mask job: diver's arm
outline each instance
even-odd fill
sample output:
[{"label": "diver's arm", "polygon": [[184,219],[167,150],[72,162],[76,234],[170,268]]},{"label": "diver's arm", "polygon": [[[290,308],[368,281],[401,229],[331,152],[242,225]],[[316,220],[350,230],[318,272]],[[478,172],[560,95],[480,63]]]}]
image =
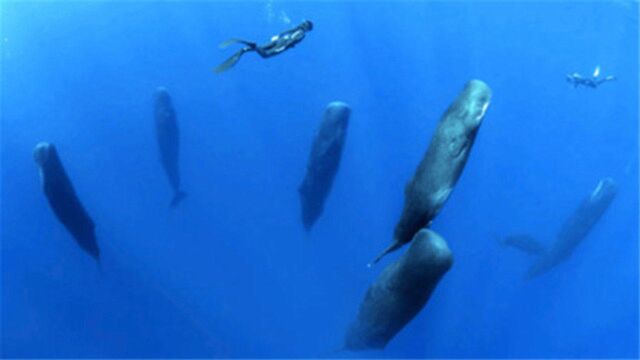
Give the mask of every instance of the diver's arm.
[{"label": "diver's arm", "polygon": [[299,25],[291,29],[286,30],[280,33],[280,34],[277,36],[281,38],[286,37],[291,35],[297,31],[305,31],[302,29],[302,25]]}]

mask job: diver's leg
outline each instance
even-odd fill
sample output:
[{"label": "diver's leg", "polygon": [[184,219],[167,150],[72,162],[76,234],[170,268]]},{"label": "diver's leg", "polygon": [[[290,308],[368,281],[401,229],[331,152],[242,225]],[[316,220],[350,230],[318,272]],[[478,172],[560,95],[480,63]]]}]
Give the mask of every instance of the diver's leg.
[{"label": "diver's leg", "polygon": [[260,47],[258,47],[254,50],[263,58],[267,58],[272,56],[273,54],[273,53]]},{"label": "diver's leg", "polygon": [[607,77],[597,80],[596,84],[599,85],[605,82],[615,80],[615,77],[613,76],[607,76]]}]

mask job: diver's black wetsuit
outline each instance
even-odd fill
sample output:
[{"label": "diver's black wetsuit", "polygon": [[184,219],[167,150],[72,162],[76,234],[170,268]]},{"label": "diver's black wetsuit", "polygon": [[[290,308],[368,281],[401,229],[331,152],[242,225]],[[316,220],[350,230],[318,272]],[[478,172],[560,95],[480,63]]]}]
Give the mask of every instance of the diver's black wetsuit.
[{"label": "diver's black wetsuit", "polygon": [[576,87],[582,85],[587,87],[596,88],[603,83],[609,81],[615,80],[615,76],[608,76],[603,78],[599,78],[595,76],[589,78],[587,77],[583,77],[576,73],[567,75],[567,81],[571,83]]},{"label": "diver's black wetsuit", "polygon": [[258,53],[263,58],[268,58],[277,55],[294,46],[304,39],[306,32],[312,30],[314,24],[310,21],[306,20],[296,27],[283,32],[275,36],[266,44],[259,46],[256,43],[240,39],[232,39],[223,43],[220,47],[225,47],[234,43],[240,43],[246,45],[223,63],[214,69],[217,74],[230,68],[236,64],[244,53],[254,51]]}]

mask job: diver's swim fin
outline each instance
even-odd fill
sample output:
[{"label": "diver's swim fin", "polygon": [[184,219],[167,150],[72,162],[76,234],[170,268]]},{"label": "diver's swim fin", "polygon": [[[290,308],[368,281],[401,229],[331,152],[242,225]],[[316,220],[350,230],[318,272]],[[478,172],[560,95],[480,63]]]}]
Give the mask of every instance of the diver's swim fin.
[{"label": "diver's swim fin", "polygon": [[224,62],[218,66],[213,70],[216,73],[220,73],[225,71],[232,67],[238,62],[240,58],[246,51],[247,50],[241,49]]},{"label": "diver's swim fin", "polygon": [[219,46],[220,49],[223,49],[233,44],[238,43],[239,43],[250,46],[251,47],[255,47],[256,45],[255,43],[248,41],[236,38],[232,38],[221,43]]}]

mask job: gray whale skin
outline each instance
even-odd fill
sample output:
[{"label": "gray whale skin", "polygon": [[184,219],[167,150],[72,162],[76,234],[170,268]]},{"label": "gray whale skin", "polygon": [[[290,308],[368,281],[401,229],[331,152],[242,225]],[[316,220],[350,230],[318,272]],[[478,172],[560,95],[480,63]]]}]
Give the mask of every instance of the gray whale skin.
[{"label": "gray whale skin", "polygon": [[187,194],[181,190],[181,181],[179,169],[179,161],[180,139],[176,115],[172,102],[171,97],[165,88],[158,87],[154,95],[154,120],[157,140],[159,148],[160,159],[174,193],[169,207],[174,208],[185,198]]},{"label": "gray whale skin", "polygon": [[[547,248],[536,240],[529,236],[513,237],[505,237],[511,240],[504,243],[536,257],[536,260],[528,270],[526,276],[528,278],[533,278],[545,273],[567,259],[587,236],[592,229],[606,211],[616,196],[617,192],[617,184],[610,178],[602,178],[594,189],[585,197],[573,213],[564,222],[551,246]],[[513,239],[528,239],[525,243]],[[533,248],[530,244],[536,244]]]},{"label": "gray whale skin", "polygon": [[410,321],[417,315],[427,302],[439,281],[452,265],[453,260],[451,252],[443,238],[431,230],[423,229],[416,234],[408,250],[395,262],[387,266],[382,272],[374,284],[369,288],[361,304],[356,320],[349,326],[345,339],[344,349],[352,351],[371,349],[383,349],[392,338]]},{"label": "gray whale skin", "polygon": [[491,90],[485,83],[479,80],[470,80],[465,86],[462,91],[442,116],[424,156],[417,168],[415,174],[405,187],[405,202],[401,217],[396,226],[392,244],[379,255],[371,264],[377,263],[382,257],[409,242],[419,230],[425,227],[429,227],[449,197],[462,172],[467,161],[473,144],[491,99]]},{"label": "gray whale skin", "polygon": [[321,215],[324,208],[324,204],[332,186],[335,176],[338,170],[344,146],[351,110],[345,102],[333,101],[327,107],[313,143],[309,157],[305,176],[298,190],[300,198],[303,224],[306,230],[309,231]]},{"label": "gray whale skin", "polygon": [[44,193],[56,217],[71,234],[81,248],[98,262],[100,257],[100,252],[95,234],[95,224],[81,203],[68,176],[58,155],[56,147],[52,144],[45,142],[39,142],[33,150],[33,156],[35,161],[39,167],[41,180]]}]

